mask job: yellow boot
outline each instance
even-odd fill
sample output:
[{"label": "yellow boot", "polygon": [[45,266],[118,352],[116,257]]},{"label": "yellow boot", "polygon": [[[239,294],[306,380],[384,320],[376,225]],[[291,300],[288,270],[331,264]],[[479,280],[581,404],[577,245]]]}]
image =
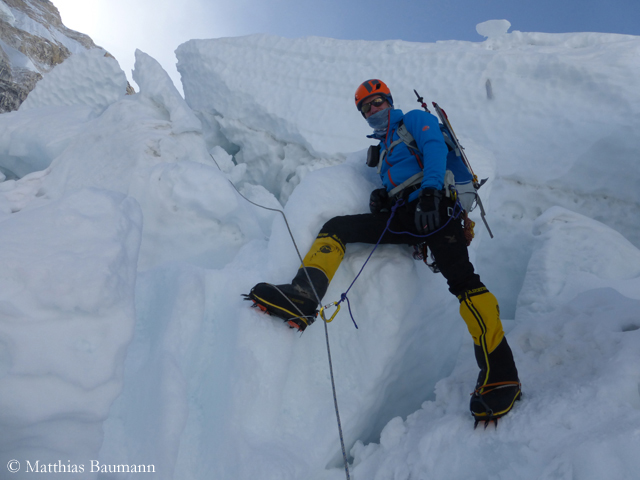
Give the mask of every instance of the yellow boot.
[{"label": "yellow boot", "polygon": [[329,284],[344,257],[345,250],[343,245],[337,238],[323,234],[319,234],[303,261],[303,264],[290,284],[274,285],[267,283],[259,283],[252,289],[247,298],[253,300],[254,304],[266,312],[281,318],[293,328],[303,331],[316,320],[318,304],[325,294]]},{"label": "yellow boot", "polygon": [[479,421],[485,421],[485,425],[494,420],[497,424],[497,419],[509,412],[515,403],[521,396],[521,387],[512,352],[505,337],[499,314],[499,308],[496,297],[483,287],[478,289],[466,292],[460,296],[460,313],[466,324],[470,333],[474,339],[476,360],[480,370],[475,390],[471,397],[470,410],[476,421],[476,427]]}]

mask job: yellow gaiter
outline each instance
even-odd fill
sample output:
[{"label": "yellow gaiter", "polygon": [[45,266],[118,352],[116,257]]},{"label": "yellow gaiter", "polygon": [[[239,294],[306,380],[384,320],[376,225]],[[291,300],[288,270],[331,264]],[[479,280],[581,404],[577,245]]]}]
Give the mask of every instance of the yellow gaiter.
[{"label": "yellow gaiter", "polygon": [[319,269],[325,274],[330,282],[338,268],[345,254],[345,248],[341,241],[336,237],[325,234],[319,234],[303,261],[305,266]]}]

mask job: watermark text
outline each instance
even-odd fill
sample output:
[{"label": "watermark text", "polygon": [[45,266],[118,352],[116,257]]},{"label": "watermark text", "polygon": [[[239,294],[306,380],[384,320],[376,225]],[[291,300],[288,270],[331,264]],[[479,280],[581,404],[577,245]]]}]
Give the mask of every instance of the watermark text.
[{"label": "watermark text", "polygon": [[27,460],[21,461],[14,459],[7,462],[7,468],[10,473],[16,473],[21,471],[25,473],[83,473],[87,472],[92,473],[156,473],[156,469],[154,465],[134,464],[103,464],[96,460],[90,460],[89,464],[77,464],[70,461],[64,462],[60,460],[56,462],[43,463],[38,460],[34,461]]}]

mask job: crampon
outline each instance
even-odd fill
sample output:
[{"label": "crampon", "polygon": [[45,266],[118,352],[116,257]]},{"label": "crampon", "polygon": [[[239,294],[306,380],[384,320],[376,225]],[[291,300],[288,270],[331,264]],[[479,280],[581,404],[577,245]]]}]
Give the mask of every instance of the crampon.
[{"label": "crampon", "polygon": [[302,332],[315,321],[318,313],[315,303],[306,298],[300,297],[292,292],[287,291],[289,286],[285,285],[278,286],[265,283],[260,283],[253,288],[250,293],[242,295],[245,299],[253,302],[252,308],[257,308],[268,315],[275,316],[281,319],[290,327]]},{"label": "crampon", "polygon": [[479,387],[471,394],[470,410],[475,421],[474,426],[474,430],[482,422],[484,422],[484,428],[487,428],[489,424],[493,423],[497,429],[499,419],[508,413],[513,407],[516,401],[520,400],[522,395],[520,382],[496,382],[498,383],[486,384]]}]

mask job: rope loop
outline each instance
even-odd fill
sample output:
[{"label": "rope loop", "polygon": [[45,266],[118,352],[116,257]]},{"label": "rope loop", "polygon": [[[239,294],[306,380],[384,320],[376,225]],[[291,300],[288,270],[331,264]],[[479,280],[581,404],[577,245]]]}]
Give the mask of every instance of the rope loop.
[{"label": "rope loop", "polygon": [[[341,294],[339,301],[335,302],[336,306],[346,300],[349,308],[349,312],[356,329],[358,328],[352,312],[349,300],[347,295],[361,274],[377,248],[380,244],[385,234],[388,232],[395,234],[406,234],[420,238],[426,238],[433,235],[442,230],[454,219],[458,219],[464,210],[457,197],[457,191],[454,206],[449,208],[452,209],[446,223],[436,230],[424,235],[419,235],[408,232],[397,232],[390,229],[391,222],[395,215],[398,208],[406,204],[404,197],[399,197],[395,203],[391,208],[391,212],[385,228],[356,276],[345,292]],[[336,312],[331,318],[332,321],[335,316]],[[454,193],[456,188],[452,187]]]}]

